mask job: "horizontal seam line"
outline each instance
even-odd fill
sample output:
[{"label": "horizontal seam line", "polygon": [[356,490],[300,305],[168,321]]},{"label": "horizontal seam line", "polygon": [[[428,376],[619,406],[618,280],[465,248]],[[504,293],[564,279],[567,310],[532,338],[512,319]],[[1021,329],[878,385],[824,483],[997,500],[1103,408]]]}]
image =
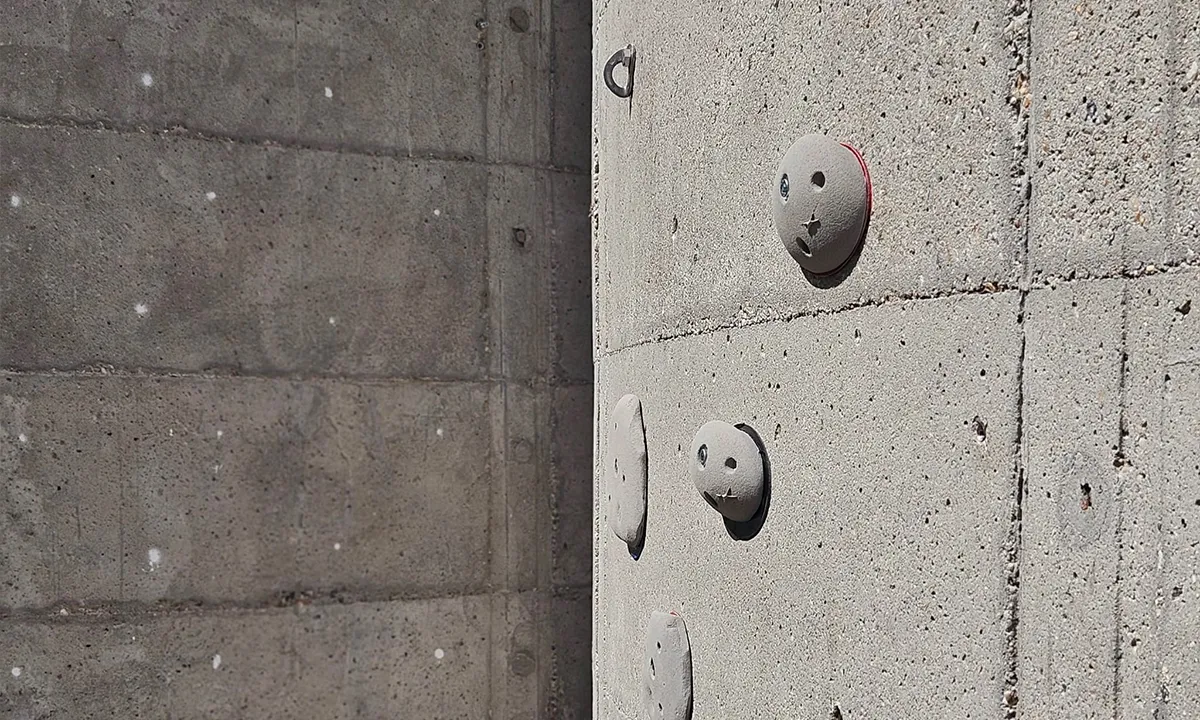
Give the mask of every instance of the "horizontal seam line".
[{"label": "horizontal seam line", "polygon": [[271,148],[340,154],[376,158],[469,164],[485,167],[509,167],[585,176],[589,173],[579,166],[529,163],[480,159],[471,155],[429,151],[414,153],[384,146],[359,145],[284,138],[268,135],[234,135],[177,124],[168,127],[149,125],[122,123],[101,119],[86,120],[67,116],[27,117],[0,113],[0,123],[28,129],[74,129],[95,132],[108,132],[123,136],[138,135],[156,135],[210,143],[227,143],[263,149]]},{"label": "horizontal seam line", "polygon": [[108,621],[167,618],[186,616],[214,616],[274,614],[294,611],[297,607],[323,607],[490,598],[497,595],[516,595],[541,592],[550,593],[549,588],[495,588],[476,592],[444,593],[341,593],[295,591],[293,599],[242,603],[229,601],[208,603],[202,601],[140,602],[135,601],[99,603],[85,606],[74,606],[67,602],[29,608],[0,608],[0,621],[33,624],[93,624]]},{"label": "horizontal seam line", "polygon": [[145,379],[225,380],[277,381],[302,383],[309,382],[339,382],[368,385],[434,383],[440,384],[489,385],[504,382],[521,385],[569,388],[591,386],[594,382],[589,379],[557,379],[542,377],[527,378],[519,377],[485,376],[478,377],[357,375],[217,372],[189,371],[157,368],[142,368],[99,364],[94,366],[46,367],[0,366],[0,376],[23,377],[43,377],[89,379],[100,378]]},{"label": "horizontal seam line", "polygon": [[[979,295],[1000,295],[1021,291],[1017,284],[986,281],[975,287],[963,290],[951,290],[940,292],[900,294],[862,300],[834,308],[811,309],[756,318],[743,321],[718,321],[711,326],[675,331],[636,341],[608,351],[597,351],[596,360],[606,359],[635,348],[724,331],[745,328],[774,323],[785,323],[800,319],[831,316],[862,309],[905,303],[947,299]],[[1069,276],[1048,275],[1039,277],[1031,290],[1043,290],[1059,283],[1106,281],[1147,277],[1200,266],[1186,261],[1172,263],[1161,263],[1104,275],[1088,276],[1075,275]]]}]

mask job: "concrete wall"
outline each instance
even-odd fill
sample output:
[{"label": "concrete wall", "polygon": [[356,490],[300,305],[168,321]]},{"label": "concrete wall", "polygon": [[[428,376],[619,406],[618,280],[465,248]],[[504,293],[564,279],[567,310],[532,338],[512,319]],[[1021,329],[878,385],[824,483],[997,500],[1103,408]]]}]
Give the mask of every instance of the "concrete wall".
[{"label": "concrete wall", "polygon": [[[1200,247],[1200,4],[1167,0],[1096,2],[799,0],[677,4],[660,0],[609,0],[594,3],[594,77],[609,54],[630,42],[637,50],[636,90],[627,102],[594,83],[594,280],[599,427],[624,392],[642,397],[649,454],[648,524],[644,552],[634,561],[597,504],[593,706],[601,718],[642,718],[642,644],[651,610],[677,610],[688,623],[695,673],[695,718],[1185,718],[1200,715],[1200,554],[1200,311],[1198,251]],[[778,159],[797,136],[822,132],[861,148],[872,173],[875,209],[861,259],[844,277],[815,286],[786,254],[773,228],[769,200]],[[744,543],[731,538],[688,479],[689,443],[700,424],[712,418],[747,423],[762,436],[773,472],[771,509],[760,535]],[[597,484],[610,449],[597,435]]]},{"label": "concrete wall", "polygon": [[7,7],[0,33],[0,574],[0,716],[7,718],[380,718],[588,718],[591,378],[587,203],[590,8],[574,2],[249,0],[186,1],[26,0]]}]

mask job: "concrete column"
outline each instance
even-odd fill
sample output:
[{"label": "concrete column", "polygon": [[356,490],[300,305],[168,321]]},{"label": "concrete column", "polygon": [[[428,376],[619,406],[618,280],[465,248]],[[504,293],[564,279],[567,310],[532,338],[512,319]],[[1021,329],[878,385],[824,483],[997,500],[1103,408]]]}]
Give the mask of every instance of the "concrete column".
[{"label": "concrete column", "polygon": [[238,0],[134,3],[28,0],[10,8],[0,36],[0,476],[0,715],[7,717],[187,718],[588,717],[591,385],[586,153],[588,9],[569,2]]}]

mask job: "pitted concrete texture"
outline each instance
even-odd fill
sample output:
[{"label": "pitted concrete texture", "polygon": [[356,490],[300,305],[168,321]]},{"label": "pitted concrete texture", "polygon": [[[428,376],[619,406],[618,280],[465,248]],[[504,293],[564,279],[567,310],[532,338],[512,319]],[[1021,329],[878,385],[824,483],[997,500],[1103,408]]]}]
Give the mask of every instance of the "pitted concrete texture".
[{"label": "pitted concrete texture", "polygon": [[[631,100],[618,99],[594,81],[593,160],[595,339],[598,422],[621,392],[642,397],[648,441],[649,493],[645,549],[636,561],[603,528],[603,508],[596,505],[595,710],[600,718],[642,718],[637,661],[650,610],[678,610],[687,620],[692,642],[696,717],[934,718],[1174,718],[1200,714],[1199,592],[1200,470],[1200,296],[1200,169],[1194,148],[1200,136],[1200,4],[1173,2],[884,2],[693,3],[596,1],[594,78],[610,51],[630,43],[638,50],[637,87]],[[780,244],[770,219],[778,159],[797,136],[820,133],[860,148],[870,169],[875,203],[861,256],[830,278],[808,278]],[[693,429],[712,417],[749,425],[763,439],[772,479],[770,511],[758,535],[744,542],[727,534],[695,498],[687,474]]]},{"label": "pitted concrete texture", "polygon": [[[638,717],[639,652],[649,613],[656,609],[677,610],[686,618],[692,646],[696,717],[732,715],[752,697],[765,716],[822,717],[836,701],[878,717],[907,717],[928,713],[967,718],[999,697],[1003,678],[991,664],[1005,644],[1005,548],[1015,487],[1011,482],[1018,379],[1004,359],[1019,352],[1018,295],[1014,293],[912,302],[641,346],[604,359],[598,367],[598,408],[608,408],[622,384],[639,383],[646,415],[650,478],[645,549],[636,563],[611,533],[598,531],[597,691],[609,692],[628,717]],[[758,536],[749,542],[734,542],[693,488],[688,475],[692,430],[713,415],[746,423],[763,438],[773,477],[771,513]],[[922,402],[892,389],[900,381],[920,390]],[[988,423],[985,441],[979,442],[973,422],[978,415]],[[945,329],[936,335],[923,334],[914,319]],[[730,382],[730,367],[744,368],[743,382]]]},{"label": "pitted concrete texture", "polygon": [[1195,262],[1200,246],[1200,158],[1195,151],[1200,139],[1200,4],[1186,2],[1121,0],[1101,8],[1088,3],[1062,3],[1039,0],[1033,3],[1036,31],[1032,33],[1033,73],[1047,80],[1031,91],[1031,158],[1035,165],[1030,263],[1034,276],[1105,276],[1133,268]]},{"label": "pitted concrete texture", "polygon": [[564,1],[266,0],[204,2],[24,0],[8,6],[0,38],[0,439],[0,716],[7,718],[434,718],[573,719],[590,717],[592,378],[588,210],[589,6]]},{"label": "pitted concrete texture", "polygon": [[[1020,276],[1022,230],[1013,221],[1022,202],[1015,170],[1014,128],[1008,98],[1011,55],[1004,38],[1011,19],[1004,6],[982,0],[924,5],[925,10],[865,0],[827,5],[816,2],[675,4],[664,0],[597,2],[593,63],[594,129],[600,193],[595,197],[598,340],[600,353],[609,353],[639,342],[718,329],[728,325],[837,309],[892,295],[928,296],[979,288],[985,280],[1014,285]],[[872,173],[875,202],[870,228],[858,266],[841,285],[818,294],[798,276],[795,263],[780,256],[770,203],[778,161],[797,138],[814,131],[860,148]],[[598,78],[607,55],[631,42],[638,51],[637,88],[631,102],[615,98]]]},{"label": "pitted concrete texture", "polygon": [[[488,597],[471,596],[402,603],[362,603],[349,606],[313,606],[235,613],[183,613],[138,618],[62,616],[10,626],[0,638],[0,650],[7,664],[0,676],[0,709],[9,718],[76,717],[80,718],[293,717],[321,708],[322,717],[341,718],[386,716],[419,712],[428,716],[485,717],[487,709],[486,679],[489,667],[490,614]],[[410,666],[409,673],[396,673],[397,664]]]}]

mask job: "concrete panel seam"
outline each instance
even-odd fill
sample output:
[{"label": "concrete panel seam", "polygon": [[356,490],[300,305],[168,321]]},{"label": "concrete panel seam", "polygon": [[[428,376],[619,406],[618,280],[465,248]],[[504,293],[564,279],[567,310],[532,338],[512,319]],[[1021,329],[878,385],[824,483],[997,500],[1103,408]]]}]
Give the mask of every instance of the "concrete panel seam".
[{"label": "concrete panel seam", "polygon": [[485,386],[502,383],[534,389],[566,389],[592,386],[592,382],[578,379],[558,379],[544,376],[531,378],[510,378],[501,376],[483,375],[475,377],[463,376],[418,376],[320,373],[316,374],[271,373],[201,372],[157,368],[149,369],[108,365],[91,365],[75,367],[30,367],[14,366],[0,367],[0,376],[57,378],[66,379],[119,378],[150,380],[177,380],[210,381],[236,380],[241,381],[305,383],[339,383],[372,387],[414,384],[473,385]]},{"label": "concrete panel seam", "polygon": [[1011,57],[1010,76],[1012,87],[1010,101],[1013,111],[1014,135],[1012,174],[1018,189],[1013,215],[1021,232],[1021,260],[1023,265],[1019,291],[1018,318],[1020,325],[1019,349],[1015,373],[1016,393],[1016,425],[1013,467],[1016,485],[1006,542],[1005,590],[1007,594],[1005,606],[1005,671],[1000,702],[1006,720],[1018,718],[1020,650],[1018,646],[1020,615],[1020,589],[1023,530],[1023,505],[1026,488],[1026,397],[1025,390],[1028,334],[1026,316],[1027,301],[1031,288],[1031,265],[1030,261],[1032,177],[1030,171],[1030,108],[1032,101],[1030,86],[1032,47],[1032,8],[1028,0],[1011,0],[1009,7],[1010,21],[1003,34]]},{"label": "concrete panel seam", "polygon": [[1126,269],[1108,274],[1086,275],[1078,273],[1062,276],[1044,276],[1015,285],[996,281],[985,281],[970,289],[938,291],[927,293],[902,293],[873,298],[863,298],[835,308],[815,308],[786,313],[770,313],[758,317],[730,322],[720,321],[676,331],[662,333],[653,337],[636,341],[605,351],[595,349],[596,360],[602,360],[634,348],[736,329],[774,323],[784,323],[804,318],[827,317],[863,309],[909,302],[934,301],[977,295],[991,295],[1039,289],[1052,289],[1060,284],[1121,279],[1132,279],[1187,270],[1200,267],[1200,262],[1178,261]]},{"label": "concrete panel seam", "polygon": [[1129,464],[1126,445],[1128,435],[1127,422],[1127,385],[1129,356],[1128,339],[1129,317],[1129,281],[1124,281],[1121,288],[1121,318],[1120,341],[1121,356],[1118,368],[1118,442],[1113,464],[1116,471],[1115,503],[1117,510],[1114,538],[1116,549],[1116,564],[1114,582],[1113,603],[1114,609],[1112,703],[1114,718],[1120,713],[1122,688],[1121,677],[1123,611],[1122,606],[1122,569],[1124,561],[1123,544],[1125,466]]},{"label": "concrete panel seam", "polygon": [[[86,624],[181,616],[236,616],[293,612],[301,608],[476,599],[496,597],[508,598],[532,592],[541,593],[546,591],[533,588],[526,590],[494,588],[485,588],[477,591],[449,592],[442,590],[427,592],[354,592],[296,590],[277,594],[276,599],[257,603],[222,602],[212,603],[181,601],[150,603],[128,601],[91,604],[84,606],[61,603],[35,608],[0,608],[0,623],[11,623],[48,625]],[[550,592],[551,598],[560,596]]]},{"label": "concrete panel seam", "polygon": [[119,123],[108,120],[89,121],[65,116],[24,117],[4,114],[0,116],[0,123],[27,129],[41,129],[50,130],[73,129],[94,132],[114,133],[120,135],[152,135],[203,142],[232,144],[254,147],[328,153],[386,159],[428,161],[473,165],[483,167],[505,167],[526,169],[573,175],[587,175],[587,168],[483,159],[470,155],[418,150],[413,151],[370,144],[339,142],[334,143],[266,135],[232,135],[179,124],[166,127]]}]

